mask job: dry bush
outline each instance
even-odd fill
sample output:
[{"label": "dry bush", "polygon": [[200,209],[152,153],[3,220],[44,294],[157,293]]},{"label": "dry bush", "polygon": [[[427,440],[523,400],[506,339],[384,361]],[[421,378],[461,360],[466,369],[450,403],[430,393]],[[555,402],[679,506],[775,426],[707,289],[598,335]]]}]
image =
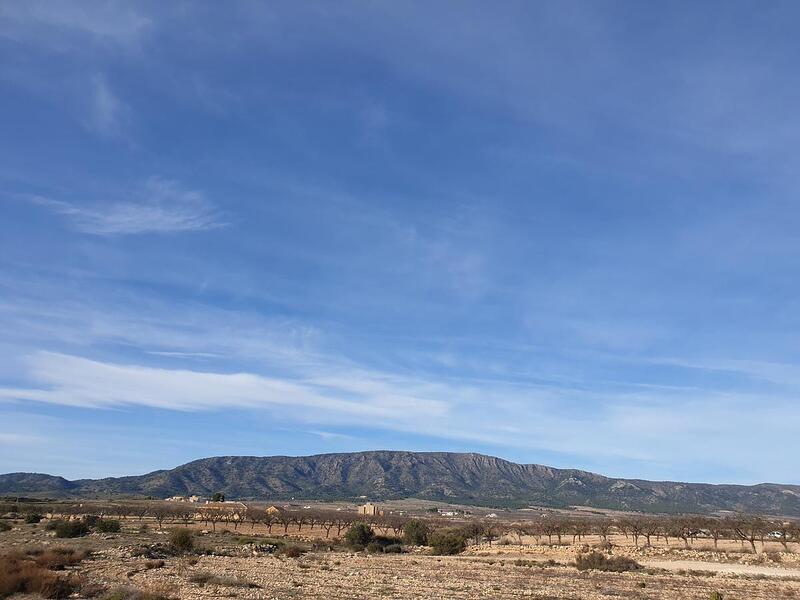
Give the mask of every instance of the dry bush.
[{"label": "dry bush", "polygon": [[298,558],[303,555],[306,551],[303,547],[293,544],[289,544],[281,547],[280,554],[281,554],[289,558]]},{"label": "dry bush", "polygon": [[199,585],[202,587],[206,585],[215,585],[227,587],[237,587],[255,589],[260,588],[260,585],[240,579],[236,579],[228,577],[223,577],[207,572],[199,572],[189,576],[189,581]]},{"label": "dry bush", "polygon": [[782,562],[782,556],[780,552],[773,551],[769,551],[765,553],[767,558],[772,561],[778,563]]},{"label": "dry bush", "polygon": [[609,557],[604,554],[596,552],[592,552],[587,554],[579,554],[576,558],[576,567],[580,570],[594,570],[618,572],[638,570],[642,568],[641,565],[634,560],[624,556],[615,556]]},{"label": "dry bush", "polygon": [[[593,548],[606,552],[610,552],[614,546],[607,540],[603,540],[598,543],[594,544]],[[587,547],[588,549],[588,545],[584,545]]]},{"label": "dry bush", "polygon": [[4,521],[0,521],[0,532],[5,532],[11,530],[11,525]]},{"label": "dry bush", "polygon": [[116,588],[103,597],[103,600],[172,600],[171,597],[164,593],[157,591],[142,590],[132,587],[119,587],[121,588]]},{"label": "dry bush", "polygon": [[29,556],[35,557],[36,564],[44,568],[52,570],[62,570],[66,567],[78,564],[86,558],[90,554],[86,551],[80,551],[70,548],[51,548],[53,549],[28,551]]},{"label": "dry bush", "polygon": [[182,553],[190,553],[194,548],[194,536],[191,530],[184,528],[179,528],[171,530],[169,537],[170,546],[177,552]]},{"label": "dry bush", "polygon": [[38,594],[47,599],[54,599],[67,598],[80,588],[80,580],[74,576],[68,576],[60,575],[38,564],[28,556],[19,554],[9,554],[0,557],[0,598],[5,598],[17,593],[25,593]]},{"label": "dry bush", "polygon": [[164,567],[166,563],[164,560],[150,560],[145,562],[145,569],[150,570]]},{"label": "dry bush", "polygon": [[97,598],[103,596],[107,591],[107,587],[99,583],[89,582],[81,582],[80,593],[81,598]]}]

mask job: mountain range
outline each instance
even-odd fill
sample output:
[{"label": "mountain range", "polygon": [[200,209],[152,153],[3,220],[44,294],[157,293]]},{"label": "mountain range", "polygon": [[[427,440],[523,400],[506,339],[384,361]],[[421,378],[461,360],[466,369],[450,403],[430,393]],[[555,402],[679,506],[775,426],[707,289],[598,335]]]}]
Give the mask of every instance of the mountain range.
[{"label": "mountain range", "polygon": [[534,464],[518,464],[494,457],[472,453],[369,451],[300,457],[278,456],[267,457],[233,456],[200,459],[169,470],[161,470],[138,476],[73,480],[39,473],[13,473],[0,475],[0,495],[22,495],[56,498],[159,497],[195,494],[205,496],[221,491],[230,499],[287,500],[293,498],[308,500],[350,500],[364,496],[376,501],[406,498],[417,498],[472,505],[519,508],[529,506],[554,507],[584,506],[597,508],[662,513],[716,513],[724,511],[792,516],[800,516],[800,485],[761,484],[749,486],[667,482],[612,478],[580,470],[555,468]]}]

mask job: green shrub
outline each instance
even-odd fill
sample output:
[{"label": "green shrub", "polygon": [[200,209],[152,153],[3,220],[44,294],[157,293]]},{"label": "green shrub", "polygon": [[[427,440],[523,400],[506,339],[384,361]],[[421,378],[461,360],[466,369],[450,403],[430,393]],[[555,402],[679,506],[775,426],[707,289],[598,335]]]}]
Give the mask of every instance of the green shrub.
[{"label": "green shrub", "polygon": [[121,529],[121,525],[119,520],[107,520],[103,519],[105,520],[100,520],[97,524],[97,531],[104,533],[118,533]]},{"label": "green shrub", "polygon": [[172,529],[169,535],[169,541],[170,545],[176,552],[183,553],[190,553],[194,548],[194,536],[190,529],[183,528]]},{"label": "green shrub", "polygon": [[48,521],[45,525],[45,530],[52,531],[56,530],[56,529],[60,523],[66,522],[62,519],[55,519]]},{"label": "green shrub", "polygon": [[0,521],[0,532],[5,532],[11,530],[11,526],[7,523],[4,521]]},{"label": "green shrub", "polygon": [[403,534],[404,542],[409,545],[419,546],[423,546],[428,544],[429,527],[423,520],[411,520],[404,525],[403,530]]},{"label": "green shrub", "polygon": [[80,520],[74,520],[72,521],[60,521],[55,524],[54,530],[57,538],[73,538],[85,536],[91,531],[85,522]]},{"label": "green shrub", "polygon": [[397,543],[396,543],[385,546],[382,551],[385,553],[402,553],[403,549],[402,545]]},{"label": "green shrub", "polygon": [[713,591],[710,596],[710,600],[723,600],[723,594],[717,591]]},{"label": "green shrub", "polygon": [[584,554],[579,554],[576,559],[576,567],[580,570],[595,570],[616,572],[631,571],[641,569],[641,565],[634,560],[624,556],[615,556],[609,557],[604,554],[596,552],[592,552]]},{"label": "green shrub", "polygon": [[94,515],[85,515],[82,520],[86,523],[87,526],[92,527],[96,527],[101,520],[101,517]]},{"label": "green shrub", "polygon": [[374,542],[369,542],[366,546],[366,548],[367,552],[374,553],[379,553],[383,552],[383,546],[382,546],[376,542],[372,541]]},{"label": "green shrub", "polygon": [[466,539],[463,533],[458,531],[446,531],[434,532],[428,536],[428,541],[433,550],[434,554],[441,555],[453,555],[458,554],[464,551],[466,547]]},{"label": "green shrub", "polygon": [[345,534],[345,538],[346,544],[352,548],[360,547],[363,548],[373,541],[375,536],[373,530],[367,523],[357,522],[352,525]]},{"label": "green shrub", "polygon": [[42,515],[35,513],[30,513],[25,516],[24,520],[26,524],[34,524],[38,523],[43,519]]}]

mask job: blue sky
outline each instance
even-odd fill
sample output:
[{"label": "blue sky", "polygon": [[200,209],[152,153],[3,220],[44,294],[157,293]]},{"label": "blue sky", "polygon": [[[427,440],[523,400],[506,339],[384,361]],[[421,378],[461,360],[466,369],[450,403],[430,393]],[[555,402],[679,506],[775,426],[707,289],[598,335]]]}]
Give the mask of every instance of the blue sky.
[{"label": "blue sky", "polygon": [[371,449],[481,451],[517,461],[588,469],[619,476],[741,483],[798,482],[800,359],[799,273],[800,95],[796,3],[510,2],[489,7],[486,3],[9,2],[0,7],[0,471],[41,471],[74,478],[139,473],[214,454],[304,454]]}]

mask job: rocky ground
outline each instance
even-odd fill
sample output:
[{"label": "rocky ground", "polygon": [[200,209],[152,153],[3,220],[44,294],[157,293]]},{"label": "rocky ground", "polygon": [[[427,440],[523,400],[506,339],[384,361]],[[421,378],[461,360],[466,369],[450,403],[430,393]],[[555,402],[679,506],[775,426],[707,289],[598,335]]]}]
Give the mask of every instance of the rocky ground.
[{"label": "rocky ground", "polygon": [[[397,555],[357,553],[301,542],[304,554],[293,558],[275,552],[268,539],[234,532],[204,533],[196,537],[199,552],[172,557],[162,552],[168,535],[153,528],[140,533],[137,525],[126,525],[120,534],[92,534],[81,538],[57,540],[41,525],[18,524],[10,531],[0,533],[3,552],[35,547],[46,548],[65,546],[92,551],[91,556],[71,569],[101,590],[122,590],[116,598],[134,600],[139,590],[174,599],[212,598],[275,599],[302,598],[362,599],[383,598],[434,599],[515,598],[592,600],[606,598],[675,599],[710,599],[716,591],[726,600],[772,599],[800,597],[800,577],[795,577],[796,554],[787,552],[776,559],[740,552],[660,548],[638,549],[617,545],[611,552],[634,556],[639,562],[658,561],[659,565],[676,565],[676,569],[648,568],[632,572],[579,571],[572,564],[581,545],[548,546],[532,544],[512,544],[472,546],[460,557],[429,556],[423,548]],[[757,573],[719,573],[708,566],[755,564],[765,571]]]}]

